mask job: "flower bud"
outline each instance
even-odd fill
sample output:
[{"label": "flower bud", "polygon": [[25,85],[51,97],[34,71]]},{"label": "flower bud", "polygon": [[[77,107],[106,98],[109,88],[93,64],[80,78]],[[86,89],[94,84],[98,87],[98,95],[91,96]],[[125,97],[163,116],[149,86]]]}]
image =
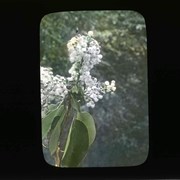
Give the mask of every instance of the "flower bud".
[{"label": "flower bud", "polygon": [[109,81],[105,81],[105,85],[108,86],[109,85]]},{"label": "flower bud", "polygon": [[88,31],[88,36],[93,37],[94,35],[93,31]]}]

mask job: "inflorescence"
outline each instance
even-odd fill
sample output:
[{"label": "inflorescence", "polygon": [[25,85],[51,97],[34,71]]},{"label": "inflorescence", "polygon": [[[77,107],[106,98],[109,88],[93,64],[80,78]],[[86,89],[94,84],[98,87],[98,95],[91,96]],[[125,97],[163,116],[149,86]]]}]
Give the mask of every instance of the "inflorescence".
[{"label": "inflorescence", "polygon": [[71,68],[69,69],[69,73],[71,76],[66,78],[62,76],[58,75],[54,76],[51,68],[47,68],[41,67],[41,102],[42,110],[47,108],[49,104],[53,103],[62,102],[70,90],[67,87],[68,85],[73,84],[80,86],[83,92],[84,99],[86,103],[87,107],[95,108],[95,103],[102,99],[104,94],[109,92],[113,93],[116,89],[115,82],[113,79],[111,82],[107,81],[103,83],[98,81],[97,78],[91,76],[91,71],[93,67],[101,62],[102,56],[100,53],[100,46],[98,42],[93,38],[93,32],[89,31],[87,35],[82,35],[78,34],[69,41],[67,45],[69,55],[69,59],[72,64]]}]

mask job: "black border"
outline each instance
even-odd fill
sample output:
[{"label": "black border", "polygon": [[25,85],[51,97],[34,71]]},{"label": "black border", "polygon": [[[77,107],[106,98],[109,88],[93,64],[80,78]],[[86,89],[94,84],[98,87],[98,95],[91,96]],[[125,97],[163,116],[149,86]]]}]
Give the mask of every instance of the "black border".
[{"label": "black border", "polygon": [[[180,65],[179,60],[180,24],[178,20],[179,11],[178,4],[163,2],[159,4],[151,2],[123,1],[117,1],[113,0],[104,2],[71,0],[62,1],[58,0],[40,1],[34,1],[30,0],[24,1],[15,1],[4,0],[0,2],[0,19],[1,51],[0,55],[1,59],[0,82],[0,128],[0,161],[1,165],[0,174],[0,179],[21,179],[40,179],[81,178],[85,179],[92,178],[102,179],[117,178],[180,178],[179,164],[180,160],[179,131],[178,120],[179,115],[180,89],[178,85],[180,81]],[[41,134],[40,130],[41,126],[40,119],[40,92],[38,92],[40,79],[39,74],[39,24],[42,17],[48,13],[72,10],[113,10],[133,10],[138,12],[144,16],[146,23],[147,32],[148,62],[149,110],[149,129],[150,135],[149,156],[145,163],[139,166],[135,167],[99,168],[61,169],[55,168],[49,165],[44,161],[41,146]]]}]

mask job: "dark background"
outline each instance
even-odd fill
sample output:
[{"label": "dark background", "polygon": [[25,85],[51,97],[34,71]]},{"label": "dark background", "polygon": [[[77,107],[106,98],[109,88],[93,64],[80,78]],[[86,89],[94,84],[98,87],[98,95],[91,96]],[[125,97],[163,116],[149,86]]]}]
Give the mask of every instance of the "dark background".
[{"label": "dark background", "polygon": [[[21,1],[0,1],[0,40],[1,44],[0,97],[0,161],[1,165],[0,174],[1,179],[9,178],[38,179],[48,179],[77,177],[88,178],[116,178],[120,177],[137,178],[176,178],[180,177],[179,168],[180,157],[179,134],[179,105],[180,97],[179,93],[180,69],[179,56],[180,24],[178,20],[179,11],[177,4],[165,2],[159,5],[153,3],[149,4],[124,2],[118,3],[115,0],[110,3],[105,2],[97,4],[97,2],[82,3],[73,1],[60,2],[56,1],[47,2]],[[117,9],[134,10],[139,12],[145,17],[147,30],[148,64],[149,120],[149,130],[150,134],[149,143],[149,155],[147,160],[143,165],[135,167],[118,168],[80,169],[57,169],[48,165],[44,160],[41,148],[41,132],[39,131],[41,126],[40,118],[40,93],[38,90],[40,85],[39,68],[40,51],[39,42],[39,22],[44,15],[51,12],[66,10],[97,9],[111,9]]]}]

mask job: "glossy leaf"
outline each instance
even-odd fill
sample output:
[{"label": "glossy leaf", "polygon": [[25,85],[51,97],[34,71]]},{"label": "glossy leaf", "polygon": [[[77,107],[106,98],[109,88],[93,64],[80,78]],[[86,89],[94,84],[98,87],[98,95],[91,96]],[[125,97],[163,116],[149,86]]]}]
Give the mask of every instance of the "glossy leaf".
[{"label": "glossy leaf", "polygon": [[77,114],[77,119],[81,121],[86,127],[88,131],[89,142],[89,146],[92,144],[95,139],[96,133],[96,129],[94,120],[92,116],[87,112],[82,112]]},{"label": "glossy leaf", "polygon": [[48,106],[48,113],[57,108],[58,106],[58,104],[52,104]]},{"label": "glossy leaf", "polygon": [[72,96],[71,95],[71,100],[73,108],[78,112],[80,111],[80,107],[79,104],[76,99]]},{"label": "glossy leaf", "polygon": [[42,120],[42,138],[45,138],[51,127],[51,125],[53,121],[56,116],[60,116],[64,108],[64,107],[62,104],[61,106],[56,108],[56,109],[53,110],[45,116]]},{"label": "glossy leaf", "polygon": [[89,141],[88,132],[86,126],[80,121],[76,119],[73,123],[70,130],[66,144],[66,145],[63,157],[62,158],[62,167],[77,167],[83,159],[85,156],[88,150],[89,146]]},{"label": "glossy leaf", "polygon": [[61,129],[61,125],[64,119],[64,118],[66,112],[64,108],[64,111],[63,111],[61,116],[57,116],[54,118],[59,117],[59,119],[57,123],[54,128],[53,130],[52,128],[52,130],[49,141],[49,150],[52,156],[54,154],[58,146],[58,143],[60,135]]}]

